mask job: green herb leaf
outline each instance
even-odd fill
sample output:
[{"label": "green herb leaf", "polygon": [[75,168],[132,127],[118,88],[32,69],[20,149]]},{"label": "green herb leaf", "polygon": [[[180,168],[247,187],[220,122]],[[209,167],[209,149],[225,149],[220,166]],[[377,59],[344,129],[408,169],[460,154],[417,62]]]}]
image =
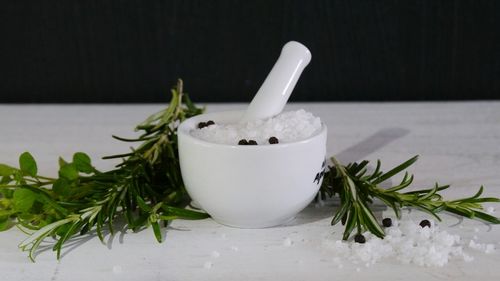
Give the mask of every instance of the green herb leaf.
[{"label": "green herb leaf", "polygon": [[69,164],[64,158],[60,157],[59,156],[58,161],[59,167],[61,167],[65,165]]},{"label": "green herb leaf", "polygon": [[21,188],[15,190],[13,196],[14,208],[19,212],[27,212],[33,205],[36,199],[36,194],[31,191],[27,189]]},{"label": "green herb leaf", "polygon": [[77,169],[74,164],[65,164],[67,165],[63,165],[59,170],[59,175],[60,177],[68,180],[71,181],[78,179],[79,175],[79,173]]},{"label": "green herb leaf", "polygon": [[65,178],[59,178],[54,182],[52,186],[52,190],[57,194],[61,196],[67,196],[71,194],[71,183]]},{"label": "green herb leaf", "polygon": [[163,239],[162,236],[160,226],[158,222],[156,221],[155,221],[151,223],[154,233],[155,236],[158,242],[161,243]]},{"label": "green herb leaf", "polygon": [[33,177],[36,176],[37,172],[37,165],[35,160],[32,155],[28,152],[25,152],[20,155],[19,162],[20,168],[23,173]]},{"label": "green herb leaf", "polygon": [[377,184],[382,182],[388,179],[406,169],[413,164],[418,160],[418,154],[410,159],[401,164],[387,172],[382,174],[376,179],[371,183],[376,184]]},{"label": "green herb leaf", "polygon": [[8,218],[10,217],[3,217],[5,218],[0,218],[0,231],[4,231],[9,229],[15,224]]},{"label": "green herb leaf", "polygon": [[[121,141],[136,141],[140,143],[129,152],[103,158],[122,158],[115,169],[99,172],[92,166],[90,157],[82,152],[74,153],[71,164],[59,157],[59,167],[58,179],[37,175],[36,162],[29,153],[23,153],[20,158],[20,171],[3,164],[0,168],[0,183],[3,187],[0,191],[0,212],[17,205],[13,213],[6,216],[23,229],[35,230],[31,236],[20,244],[20,249],[29,252],[29,256],[33,261],[36,250],[46,238],[52,236],[56,241],[53,249],[59,258],[64,244],[73,237],[95,230],[100,240],[104,239],[105,227],[112,234],[115,221],[126,221],[126,227],[134,231],[151,226],[158,241],[162,242],[161,223],[179,218],[190,219],[202,219],[209,216],[205,213],[183,209],[190,200],[185,189],[180,172],[177,150],[177,125],[185,119],[202,113],[203,109],[196,107],[184,92],[182,80],[179,79],[167,107],[149,117],[135,128],[140,132],[139,136],[129,139],[114,137]],[[5,220],[2,216],[0,227],[4,227]]]},{"label": "green herb leaf", "polygon": [[172,207],[173,206],[162,205],[161,208],[169,215],[173,215],[179,218],[186,219],[196,219],[194,220],[200,219],[204,219],[210,217],[207,213],[187,209]]},{"label": "green herb leaf", "polygon": [[93,168],[91,164],[91,160],[89,156],[86,154],[82,152],[78,152],[73,155],[73,163],[78,171],[82,172],[83,173],[89,174],[93,172]]},{"label": "green herb leaf", "polygon": [[401,207],[410,207],[418,209],[440,220],[438,212],[445,211],[472,219],[477,219],[496,224],[500,223],[500,219],[480,211],[483,209],[481,203],[490,202],[500,202],[498,198],[485,197],[481,198],[483,187],[480,188],[476,194],[470,197],[450,201],[444,200],[439,191],[449,188],[449,184],[441,186],[436,183],[433,188],[416,190],[404,193],[400,191],[410,186],[414,177],[406,172],[399,185],[387,188],[383,188],[378,185],[403,171],[417,161],[417,155],[385,173],[380,171],[381,165],[379,160],[374,171],[370,176],[365,176],[365,168],[369,162],[351,163],[343,167],[334,157],[330,158],[334,164],[326,174],[321,189],[321,193],[331,196],[339,194],[341,201],[341,206],[335,214],[332,220],[332,225],[342,221],[345,226],[343,238],[347,240],[356,227],[359,233],[366,229],[379,237],[384,237],[384,230],[377,221],[369,207],[374,198],[380,199],[382,203],[393,209],[397,217],[401,216]]},{"label": "green herb leaf", "polygon": [[9,166],[4,164],[0,164],[0,176],[5,177],[7,177],[13,175],[16,170],[15,168]]},{"label": "green herb leaf", "polygon": [[149,205],[148,206],[145,202],[140,196],[137,196],[136,198],[138,206],[143,210],[143,211],[148,212],[152,211],[152,209]]}]

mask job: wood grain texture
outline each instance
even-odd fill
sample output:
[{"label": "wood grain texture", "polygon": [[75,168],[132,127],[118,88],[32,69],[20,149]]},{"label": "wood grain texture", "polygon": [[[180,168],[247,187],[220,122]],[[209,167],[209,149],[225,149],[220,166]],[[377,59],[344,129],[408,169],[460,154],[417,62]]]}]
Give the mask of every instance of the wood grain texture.
[{"label": "wood grain texture", "polygon": [[283,44],[290,40],[298,40],[310,48],[313,58],[292,96],[293,101],[348,100],[403,100],[500,99],[500,1],[434,0],[411,1],[383,0],[249,1],[154,0],[148,1],[128,0],[116,1],[30,1],[3,1],[0,7],[0,102],[156,102],[165,100],[165,93],[178,77],[184,78],[187,88],[198,101],[249,101],[264,79],[277,57]]}]

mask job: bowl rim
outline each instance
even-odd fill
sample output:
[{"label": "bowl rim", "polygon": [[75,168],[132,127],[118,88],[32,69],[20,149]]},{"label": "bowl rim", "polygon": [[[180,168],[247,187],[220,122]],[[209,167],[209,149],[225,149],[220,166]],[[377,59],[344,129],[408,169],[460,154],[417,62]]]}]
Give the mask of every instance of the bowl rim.
[{"label": "bowl rim", "polygon": [[232,110],[230,111],[222,111],[206,113],[200,114],[189,118],[180,123],[177,129],[177,133],[178,137],[182,135],[184,137],[190,141],[203,145],[208,146],[220,147],[224,147],[242,150],[263,149],[273,149],[301,145],[311,142],[327,134],[327,127],[325,123],[321,121],[321,128],[315,132],[310,137],[296,141],[283,143],[264,145],[248,145],[226,144],[217,143],[211,142],[197,138],[191,135],[190,132],[192,128],[188,128],[188,124],[192,122],[205,116],[215,116],[219,114],[242,114],[245,110]]}]

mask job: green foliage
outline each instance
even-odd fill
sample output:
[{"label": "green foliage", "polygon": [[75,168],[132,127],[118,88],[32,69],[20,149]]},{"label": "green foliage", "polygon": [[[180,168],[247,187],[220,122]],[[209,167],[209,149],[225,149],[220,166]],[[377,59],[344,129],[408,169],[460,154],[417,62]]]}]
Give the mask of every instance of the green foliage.
[{"label": "green foliage", "polygon": [[52,191],[57,195],[62,197],[66,197],[70,195],[72,190],[71,189],[71,183],[68,179],[64,178],[57,178],[59,179],[55,180],[52,186]]},{"label": "green foliage", "polygon": [[35,160],[32,155],[28,152],[25,152],[20,155],[19,162],[20,170],[25,174],[31,176],[36,176],[37,172],[37,165]]},{"label": "green foliage", "polygon": [[91,164],[91,158],[86,154],[82,152],[78,152],[73,155],[73,164],[77,171],[88,174],[93,173],[94,169]]},{"label": "green foliage", "polygon": [[14,191],[13,195],[14,209],[18,212],[28,212],[32,207],[36,199],[36,194],[28,189],[23,188],[19,188]]},{"label": "green foliage", "polygon": [[177,125],[183,120],[201,113],[203,109],[196,107],[183,91],[182,81],[179,80],[176,88],[172,90],[172,99],[167,108],[151,116],[137,126],[136,131],[142,132],[137,139],[125,139],[113,136],[118,140],[140,143],[130,152],[103,158],[119,158],[123,161],[114,169],[107,171],[98,171],[92,165],[90,157],[82,152],[74,153],[71,163],[59,157],[59,170],[57,179],[38,175],[36,161],[30,153],[26,152],[19,157],[19,170],[0,163],[0,230],[5,230],[14,225],[31,234],[20,245],[21,249],[29,252],[30,259],[34,260],[38,247],[48,237],[56,238],[53,248],[59,259],[64,243],[73,237],[94,230],[100,239],[104,240],[104,228],[114,233],[114,220],[122,217],[128,227],[134,231],[151,226],[156,238],[160,243],[163,239],[160,228],[175,219],[203,219],[209,216],[205,213],[184,209],[190,200],[185,189],[181,176],[177,154]]},{"label": "green foliage", "polygon": [[16,170],[16,169],[4,164],[0,164],[0,176],[3,177],[7,177],[13,174]]},{"label": "green foliage", "polygon": [[79,172],[75,164],[73,163],[68,163],[70,164],[66,164],[60,167],[58,174],[59,174],[59,177],[65,179],[69,181],[73,181],[79,178]]},{"label": "green foliage", "polygon": [[345,226],[343,239],[347,240],[355,229],[357,233],[368,231],[381,238],[386,234],[370,208],[374,198],[378,199],[394,211],[397,217],[401,218],[401,208],[408,207],[419,209],[440,220],[438,212],[445,211],[469,218],[482,220],[490,223],[499,224],[499,219],[483,212],[482,202],[500,202],[499,198],[481,197],[483,187],[472,197],[454,200],[444,200],[439,191],[449,188],[449,185],[440,185],[436,183],[434,187],[426,189],[404,192],[399,192],[408,187],[413,181],[413,176],[405,172],[403,178],[399,184],[388,188],[381,188],[379,184],[404,171],[418,160],[417,155],[385,173],[381,171],[381,164],[378,160],[373,172],[367,173],[368,160],[357,163],[351,163],[346,166],[341,165],[333,156],[331,159],[334,165],[326,174],[320,192],[324,195],[332,197],[338,195],[341,201],[341,205],[334,215],[331,224],[334,225],[340,222]]}]

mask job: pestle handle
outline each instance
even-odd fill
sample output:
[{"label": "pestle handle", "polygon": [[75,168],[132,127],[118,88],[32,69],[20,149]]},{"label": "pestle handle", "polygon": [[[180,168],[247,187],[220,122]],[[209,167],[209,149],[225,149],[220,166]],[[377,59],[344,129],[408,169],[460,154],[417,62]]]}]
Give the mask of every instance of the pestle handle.
[{"label": "pestle handle", "polygon": [[281,113],[289,98],[303,70],[309,63],[311,59],[311,54],[307,47],[296,41],[291,41],[283,46],[280,56],[251,102],[241,120],[241,122],[247,122],[252,120],[269,118]]}]

